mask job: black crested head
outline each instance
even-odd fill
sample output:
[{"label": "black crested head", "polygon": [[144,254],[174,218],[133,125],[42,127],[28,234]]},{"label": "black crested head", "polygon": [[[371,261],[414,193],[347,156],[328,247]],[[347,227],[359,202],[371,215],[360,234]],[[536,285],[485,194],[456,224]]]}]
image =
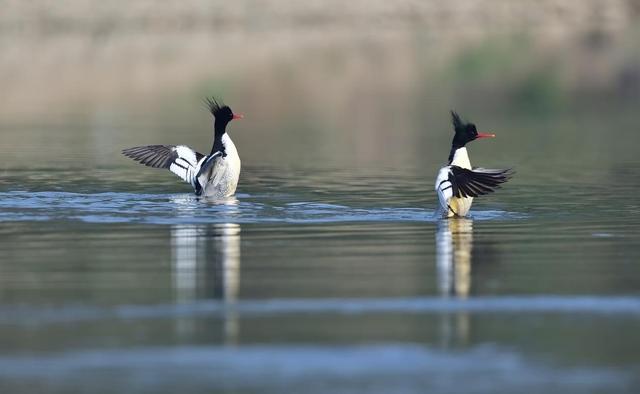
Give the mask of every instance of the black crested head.
[{"label": "black crested head", "polygon": [[206,97],[204,101],[211,114],[218,120],[229,123],[228,122],[234,119],[234,115],[230,107],[225,105],[221,100],[218,100],[213,97]]},{"label": "black crested head", "polygon": [[213,97],[208,97],[203,100],[208,109],[215,118],[214,123],[214,128],[215,134],[218,138],[222,136],[226,131],[226,127],[229,122],[234,119],[240,119],[244,116],[237,114],[233,113],[229,106],[224,105],[224,103],[220,100],[218,100]]},{"label": "black crested head", "polygon": [[472,123],[464,121],[455,111],[451,111],[453,128],[455,132],[449,157],[449,163],[451,163],[456,150],[463,147],[468,143],[478,138],[495,137],[495,134],[485,133],[478,133],[476,126]]},{"label": "black crested head", "polygon": [[468,122],[463,121],[461,117],[454,111],[451,111],[452,119],[452,123],[454,128],[455,134],[452,143],[453,146],[457,148],[464,147],[466,143],[470,142],[474,140],[478,137],[478,133],[475,124]]}]

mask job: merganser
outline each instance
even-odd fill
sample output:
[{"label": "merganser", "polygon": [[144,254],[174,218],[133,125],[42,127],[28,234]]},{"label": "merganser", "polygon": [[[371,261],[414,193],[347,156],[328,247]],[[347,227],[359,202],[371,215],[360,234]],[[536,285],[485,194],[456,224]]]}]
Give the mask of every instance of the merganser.
[{"label": "merganser", "polygon": [[512,170],[472,168],[465,145],[478,138],[493,138],[496,134],[484,133],[478,133],[475,124],[464,122],[455,111],[451,111],[453,127],[455,132],[448,160],[448,165],[439,170],[435,184],[435,189],[438,195],[440,205],[444,211],[444,216],[449,217],[455,216],[462,217],[466,216],[472,204],[473,198],[493,192],[512,176]]},{"label": "merganser", "polygon": [[122,150],[123,154],[147,166],[158,168],[166,168],[193,186],[196,195],[215,198],[223,198],[231,196],[235,193],[240,173],[241,163],[236,147],[226,131],[227,124],[234,119],[242,119],[243,115],[233,113],[229,106],[227,106],[213,98],[206,98],[205,103],[214,118],[214,142],[210,155],[203,155],[184,145],[151,145],[134,147]]}]

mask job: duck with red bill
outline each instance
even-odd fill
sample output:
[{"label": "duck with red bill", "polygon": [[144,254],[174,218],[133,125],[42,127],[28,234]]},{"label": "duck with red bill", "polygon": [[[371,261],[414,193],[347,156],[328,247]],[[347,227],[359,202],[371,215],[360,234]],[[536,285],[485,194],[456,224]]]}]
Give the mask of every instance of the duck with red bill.
[{"label": "duck with red bill", "polygon": [[495,138],[496,136],[495,134],[491,133],[477,133],[477,138]]},{"label": "duck with red bill", "polygon": [[511,177],[513,173],[511,170],[472,168],[468,154],[466,144],[480,138],[495,138],[495,133],[479,133],[473,123],[463,121],[457,112],[451,111],[452,121],[455,134],[452,143],[447,165],[441,168],[438,173],[435,186],[441,208],[445,217],[463,217],[467,215],[473,202],[473,198],[493,192]]},{"label": "duck with red bill", "polygon": [[230,107],[213,98],[205,98],[205,104],[214,118],[214,140],[210,155],[204,155],[184,145],[151,145],[134,147],[123,150],[123,154],[143,164],[151,167],[168,169],[193,186],[196,195],[219,199],[229,197],[235,193],[240,175],[241,163],[236,147],[227,132],[227,125],[233,120],[244,118],[243,114],[234,114]]}]

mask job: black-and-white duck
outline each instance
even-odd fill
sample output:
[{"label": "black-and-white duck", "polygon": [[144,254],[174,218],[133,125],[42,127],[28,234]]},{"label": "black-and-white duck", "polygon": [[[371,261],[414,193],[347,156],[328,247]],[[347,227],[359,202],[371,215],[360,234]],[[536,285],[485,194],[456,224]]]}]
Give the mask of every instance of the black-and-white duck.
[{"label": "black-and-white duck", "polygon": [[464,122],[456,112],[452,111],[452,121],[455,133],[447,165],[439,170],[435,184],[440,204],[446,217],[463,217],[467,215],[473,202],[473,198],[493,192],[512,176],[511,170],[495,169],[472,168],[465,144],[480,138],[493,138],[496,134],[484,133],[478,133],[475,124]]},{"label": "black-and-white duck", "polygon": [[230,108],[213,98],[206,98],[205,102],[214,118],[214,141],[210,155],[203,155],[184,145],[151,145],[134,147],[122,150],[123,154],[147,166],[158,168],[166,168],[193,186],[196,195],[214,198],[223,198],[231,196],[235,193],[239,178],[241,166],[241,162],[236,147],[226,131],[226,127],[231,120],[243,118],[241,114],[234,114]]}]

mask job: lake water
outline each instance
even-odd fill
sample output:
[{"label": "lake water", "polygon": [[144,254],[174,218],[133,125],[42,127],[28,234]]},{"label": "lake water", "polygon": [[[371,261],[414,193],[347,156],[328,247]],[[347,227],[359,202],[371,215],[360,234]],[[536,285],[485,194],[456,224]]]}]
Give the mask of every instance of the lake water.
[{"label": "lake water", "polygon": [[431,183],[436,169],[406,168],[344,169],[325,165],[305,168],[244,166],[237,197],[221,202],[198,200],[169,173],[146,168],[114,156],[114,166],[88,170],[59,162],[50,169],[14,168],[4,172],[0,193],[0,391],[8,393],[129,392],[152,393],[190,392],[277,393],[369,392],[380,393],[448,392],[471,393],[516,392],[636,392],[640,384],[640,218],[637,198],[638,172],[629,170],[625,184],[601,176],[602,168],[594,165],[587,176],[576,165],[552,174],[534,174],[529,165],[497,194],[476,201],[469,219],[439,220]]},{"label": "lake water", "polygon": [[[4,2],[0,18],[0,354],[0,394],[66,393],[461,393],[640,393],[640,136],[637,113],[640,100],[639,1],[586,2],[424,1],[310,2],[288,1],[234,2],[175,1],[134,3],[120,1]],[[186,144],[206,153],[211,148],[211,119],[200,100],[215,94],[246,118],[228,126],[244,164],[236,197],[223,201],[200,200],[170,172],[143,167],[120,154],[122,148],[151,144]],[[436,213],[435,175],[447,158],[451,142],[450,109],[498,137],[469,144],[472,165],[490,168],[514,168],[516,175],[495,194],[475,200],[469,219],[441,220]]]}]

